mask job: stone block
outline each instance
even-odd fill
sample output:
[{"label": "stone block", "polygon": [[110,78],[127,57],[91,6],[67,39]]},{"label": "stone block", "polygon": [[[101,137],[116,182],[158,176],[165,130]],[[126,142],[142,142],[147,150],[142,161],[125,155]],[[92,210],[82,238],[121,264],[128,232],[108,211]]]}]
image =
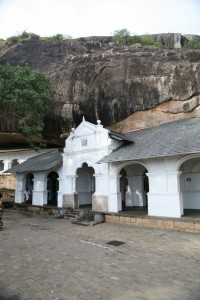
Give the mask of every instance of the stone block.
[{"label": "stone block", "polygon": [[131,221],[131,218],[127,216],[125,217],[124,218],[125,223],[129,223],[130,225]]},{"label": "stone block", "polygon": [[183,222],[174,221],[174,229],[177,230],[194,230],[194,224],[190,222],[191,223]]},{"label": "stone block", "polygon": [[77,208],[79,207],[78,202],[78,194],[64,194],[63,197],[63,207],[66,208]]},{"label": "stone block", "polygon": [[172,230],[174,229],[174,224],[173,220],[156,220],[157,226],[157,228],[163,229],[167,229]]},{"label": "stone block", "polygon": [[16,180],[14,176],[15,175],[9,174],[1,174],[0,177],[0,189],[3,190],[13,190],[13,192],[16,188]]},{"label": "stone block", "polygon": [[142,227],[143,225],[143,219],[141,218],[136,218],[136,220],[135,225],[138,226]]},{"label": "stone block", "polygon": [[108,212],[108,196],[97,195],[93,195],[92,198],[92,210],[95,211],[104,212]]},{"label": "stone block", "polygon": [[120,217],[116,215],[113,215],[112,217],[112,221],[118,223],[120,223]]},{"label": "stone block", "polygon": [[105,222],[111,222],[112,220],[112,215],[105,215]]},{"label": "stone block", "polygon": [[157,225],[155,221],[157,220],[149,219],[142,219],[142,224],[144,227],[153,228],[157,228]]},{"label": "stone block", "polygon": [[134,217],[130,217],[130,221],[131,223],[135,223],[136,222],[136,218]]},{"label": "stone block", "polygon": [[194,223],[194,230],[198,232],[200,232],[200,223]]},{"label": "stone block", "polygon": [[94,221],[98,223],[100,223],[105,221],[105,218],[103,213],[94,213]]},{"label": "stone block", "polygon": [[125,221],[125,217],[124,216],[120,216],[119,219],[120,223],[122,224],[127,223]]}]

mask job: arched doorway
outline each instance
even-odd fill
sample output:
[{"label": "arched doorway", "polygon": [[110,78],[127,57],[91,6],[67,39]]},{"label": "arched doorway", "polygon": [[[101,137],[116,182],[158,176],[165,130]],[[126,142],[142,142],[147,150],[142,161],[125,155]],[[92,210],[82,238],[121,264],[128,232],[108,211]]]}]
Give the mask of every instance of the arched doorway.
[{"label": "arched doorway", "polygon": [[180,192],[182,196],[184,214],[188,214],[188,210],[200,210],[200,157],[196,157],[198,158],[193,158],[186,161],[180,166],[179,171],[181,171],[180,180]]},{"label": "arched doorway", "polygon": [[124,166],[120,171],[119,176],[120,174],[120,189],[122,204],[122,211],[129,210],[135,208],[147,208],[148,201],[147,196],[148,191],[149,193],[149,183],[148,176],[146,175],[148,171],[147,170],[144,166],[138,163],[138,164],[134,163],[136,164],[132,164]]},{"label": "arched doorway", "polygon": [[32,173],[28,173],[26,176],[25,183],[25,189],[29,189],[28,190],[30,193],[30,197],[32,203],[32,192],[34,188],[34,177]]},{"label": "arched doorway", "polygon": [[59,176],[58,176],[57,172],[50,172],[47,178],[47,185],[48,195],[47,204],[50,205],[56,205],[57,207],[57,193],[59,189],[59,179],[58,181]]},{"label": "arched doorway", "polygon": [[126,194],[128,187],[128,183],[127,174],[125,170],[123,168],[120,172],[120,189],[122,204],[122,211],[125,208],[126,204]]},{"label": "arched doorway", "polygon": [[79,206],[86,205],[91,205],[92,203],[92,195],[95,191],[95,180],[94,176],[95,172],[93,168],[88,166],[87,163],[84,163],[81,168],[77,169],[76,189],[76,191],[78,194],[78,196]]}]

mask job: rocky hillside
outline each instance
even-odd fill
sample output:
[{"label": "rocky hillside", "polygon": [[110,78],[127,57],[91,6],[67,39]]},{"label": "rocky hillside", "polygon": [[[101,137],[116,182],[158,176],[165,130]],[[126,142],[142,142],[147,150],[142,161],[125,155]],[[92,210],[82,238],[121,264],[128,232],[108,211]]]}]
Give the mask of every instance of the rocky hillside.
[{"label": "rocky hillside", "polygon": [[[0,64],[23,65],[27,64],[33,68],[41,71],[49,76],[54,90],[54,97],[46,115],[44,135],[47,140],[55,144],[60,144],[60,138],[66,137],[72,127],[78,125],[84,115],[86,120],[94,122],[99,118],[103,125],[124,132],[168,121],[172,119],[181,118],[199,113],[200,93],[200,49],[172,48],[154,48],[142,47],[138,44],[127,47],[117,47],[108,39],[96,38],[87,42],[45,41],[34,39],[25,40],[10,47],[6,47],[0,50]],[[20,143],[24,141],[17,133],[15,121],[11,118],[1,119],[0,126],[1,146],[9,142]]]}]

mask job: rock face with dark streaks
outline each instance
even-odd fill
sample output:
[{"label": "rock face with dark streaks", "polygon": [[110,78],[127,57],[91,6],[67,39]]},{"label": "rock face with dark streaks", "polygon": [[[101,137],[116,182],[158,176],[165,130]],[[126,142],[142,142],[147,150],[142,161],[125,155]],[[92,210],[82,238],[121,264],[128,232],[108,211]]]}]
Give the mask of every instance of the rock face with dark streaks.
[{"label": "rock face with dark streaks", "polygon": [[[111,126],[118,123],[122,124],[124,119],[133,116],[135,112],[148,112],[159,107],[164,103],[169,103],[165,116],[165,121],[169,120],[166,115],[188,114],[198,108],[200,91],[200,49],[179,49],[134,47],[116,47],[109,41],[98,40],[79,43],[62,41],[56,42],[31,39],[17,44],[11,47],[0,50],[0,64],[23,65],[27,64],[31,67],[39,70],[49,76],[54,90],[54,97],[45,118],[45,127],[44,134],[45,138],[52,141],[56,144],[60,136],[70,131],[71,127],[78,126],[84,114],[86,120],[94,122],[99,118],[104,126]],[[15,122],[8,118],[5,120],[1,119],[1,133],[17,133]],[[132,126],[129,122],[129,130],[134,130],[134,117],[132,117]],[[121,126],[121,131],[127,131],[125,126]],[[178,105],[178,112],[173,108]]]}]

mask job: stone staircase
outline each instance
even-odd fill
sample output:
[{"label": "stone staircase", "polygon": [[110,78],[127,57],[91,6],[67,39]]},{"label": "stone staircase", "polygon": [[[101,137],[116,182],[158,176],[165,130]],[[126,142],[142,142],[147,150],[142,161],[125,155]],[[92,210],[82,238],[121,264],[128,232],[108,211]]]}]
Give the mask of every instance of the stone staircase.
[{"label": "stone staircase", "polygon": [[102,213],[97,212],[93,212],[90,210],[81,210],[76,209],[74,210],[70,208],[65,208],[67,209],[62,209],[58,210],[56,217],[58,218],[62,218],[71,219],[73,224],[85,226],[93,226],[98,224],[104,222],[104,214]]},{"label": "stone staircase", "polygon": [[78,219],[78,218],[80,214],[80,210],[76,209],[75,210],[67,209],[64,213],[64,218],[74,220]]}]

